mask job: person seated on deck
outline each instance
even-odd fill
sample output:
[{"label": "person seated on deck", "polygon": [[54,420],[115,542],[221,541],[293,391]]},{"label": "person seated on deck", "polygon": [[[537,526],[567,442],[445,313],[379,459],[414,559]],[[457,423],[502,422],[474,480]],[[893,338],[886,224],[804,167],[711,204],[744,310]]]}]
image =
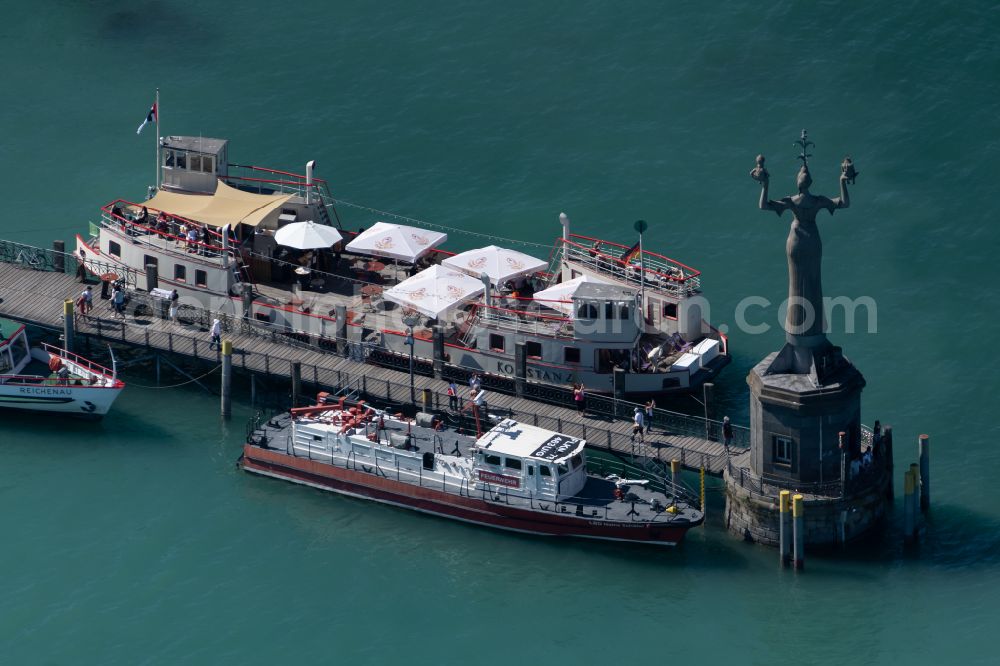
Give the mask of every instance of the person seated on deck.
[{"label": "person seated on deck", "polygon": [[169,230],[169,219],[167,215],[163,210],[158,215],[155,228],[157,232],[163,233],[167,233]]},{"label": "person seated on deck", "polygon": [[188,252],[197,251],[198,234],[198,230],[193,226],[187,230],[187,234]]},{"label": "person seated on deck", "polygon": [[149,221],[149,216],[147,207],[142,206],[139,215],[135,216],[134,222],[139,225],[148,225]]}]

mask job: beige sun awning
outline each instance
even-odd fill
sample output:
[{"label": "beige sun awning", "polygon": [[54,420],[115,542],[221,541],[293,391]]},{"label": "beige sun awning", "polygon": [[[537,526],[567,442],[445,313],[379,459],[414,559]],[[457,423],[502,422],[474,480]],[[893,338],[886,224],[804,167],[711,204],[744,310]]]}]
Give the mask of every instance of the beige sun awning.
[{"label": "beige sun awning", "polygon": [[154,212],[163,211],[167,213],[216,227],[221,227],[228,224],[234,227],[240,223],[256,227],[271,213],[282,206],[294,195],[288,194],[279,194],[265,195],[246,192],[236,189],[218,181],[215,193],[211,195],[178,193],[162,190],[144,204]]}]

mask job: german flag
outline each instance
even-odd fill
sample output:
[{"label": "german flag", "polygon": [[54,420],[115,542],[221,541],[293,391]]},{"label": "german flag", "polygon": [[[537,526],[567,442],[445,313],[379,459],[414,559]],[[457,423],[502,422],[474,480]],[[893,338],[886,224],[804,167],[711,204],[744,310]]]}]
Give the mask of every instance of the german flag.
[{"label": "german flag", "polygon": [[640,249],[640,243],[636,242],[632,247],[628,249],[623,253],[621,257],[621,261],[626,264],[630,263],[634,259],[639,255]]}]

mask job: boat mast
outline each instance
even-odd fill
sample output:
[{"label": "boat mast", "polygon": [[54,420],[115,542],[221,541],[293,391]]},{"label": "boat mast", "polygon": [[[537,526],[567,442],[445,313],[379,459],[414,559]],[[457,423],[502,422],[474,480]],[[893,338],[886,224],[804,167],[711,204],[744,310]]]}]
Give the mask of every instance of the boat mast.
[{"label": "boat mast", "polygon": [[155,146],[155,152],[154,193],[159,190],[160,179],[160,169],[159,165],[160,159],[160,115],[159,88],[157,87],[154,101],[156,129],[154,134]]},{"label": "boat mast", "polygon": [[640,266],[640,312],[643,322],[646,317],[645,286],[644,258],[642,238],[643,232],[648,229],[648,224],[643,220],[637,220],[634,225],[634,229],[638,232],[639,236],[638,246],[639,250]]}]

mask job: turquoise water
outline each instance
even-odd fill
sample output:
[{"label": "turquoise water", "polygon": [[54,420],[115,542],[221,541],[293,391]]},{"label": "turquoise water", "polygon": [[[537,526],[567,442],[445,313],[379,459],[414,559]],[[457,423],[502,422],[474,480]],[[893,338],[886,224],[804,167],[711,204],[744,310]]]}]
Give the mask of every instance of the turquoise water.
[{"label": "turquoise water", "polygon": [[[878,333],[831,334],[867,377],[863,413],[896,426],[898,467],[914,459],[918,433],[932,434],[934,506],[923,545],[904,552],[895,533],[837,557],[810,556],[805,576],[777,570],[775,552],[734,541],[721,527],[721,498],[715,494],[707,529],[694,531],[682,548],[666,552],[513,537],[243,476],[234,467],[250,406],[244,393],[229,424],[219,421],[215,401],[194,389],[155,390],[148,372],[132,371],[130,388],[99,426],[6,415],[0,423],[2,517],[0,650],[4,663],[457,663],[670,661],[849,663],[992,663],[1000,584],[997,391],[996,276],[1000,42],[1000,10],[988,3],[629,3],[571,2],[483,4],[241,3],[235,7],[147,0],[8,6],[0,29],[6,103],[0,106],[0,169],[7,207],[0,236],[43,245],[85,229],[100,205],[118,196],[139,198],[152,180],[153,133],[134,134],[159,85],[164,132],[229,137],[232,160],[297,170],[310,158],[341,198],[441,223],[549,244],[565,209],[577,232],[630,241],[632,220],[649,220],[648,245],[703,270],[714,323],[733,325],[736,303],[750,294],[780,301],[785,289],[784,240],[787,222],[755,210],[758,188],[746,175],[759,151],[767,154],[774,195],[792,192],[796,165],[792,143],[805,126],[814,141],[814,191],[833,195],[841,158],[851,153],[860,172],[850,209],[823,220],[826,294],[875,299]],[[732,334],[735,359],[716,389],[720,409],[745,422],[745,373],[782,341],[773,307],[759,315],[775,327],[765,335]],[[373,216],[341,207],[348,224],[370,224]]]}]

